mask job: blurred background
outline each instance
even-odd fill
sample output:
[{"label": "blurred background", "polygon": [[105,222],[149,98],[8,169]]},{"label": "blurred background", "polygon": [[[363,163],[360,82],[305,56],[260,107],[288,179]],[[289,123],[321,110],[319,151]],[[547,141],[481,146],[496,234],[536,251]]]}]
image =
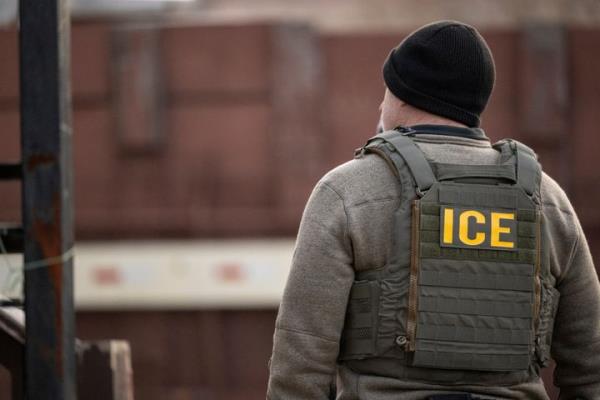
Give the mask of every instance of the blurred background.
[{"label": "blurred background", "polygon": [[[563,185],[578,212],[597,261],[600,255],[600,131],[600,2],[592,0],[467,0],[303,0],[72,0],[72,76],[76,233],[76,275],[77,337],[88,340],[115,338],[130,341],[137,400],[264,399],[274,323],[302,210],[314,184],[329,169],[352,158],[353,151],[373,135],[384,89],[380,68],[389,50],[414,28],[439,19],[456,19],[475,25],[487,40],[496,59],[497,83],[482,126],[493,140],[511,136],[536,148],[545,170]],[[17,0],[0,1],[0,160],[19,161],[19,75],[16,18]],[[3,182],[0,188],[0,221],[20,220],[20,183]],[[20,261],[4,257],[0,267],[15,265]],[[5,285],[4,291],[19,290]]]}]

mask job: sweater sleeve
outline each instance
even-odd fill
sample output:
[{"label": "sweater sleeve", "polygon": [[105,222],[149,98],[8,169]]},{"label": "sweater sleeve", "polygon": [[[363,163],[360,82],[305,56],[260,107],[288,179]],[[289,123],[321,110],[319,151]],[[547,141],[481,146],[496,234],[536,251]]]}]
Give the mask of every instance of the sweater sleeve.
[{"label": "sweater sleeve", "polygon": [[560,387],[560,400],[587,400],[600,399],[600,287],[597,275],[585,236],[576,216],[573,221],[577,234],[568,263],[565,267],[563,275],[556,286],[560,293],[560,297],[554,331],[552,346],[552,354],[557,364],[554,379],[555,385]]},{"label": "sweater sleeve", "polygon": [[267,400],[322,400],[329,399],[335,373],[341,333],[343,327],[348,296],[354,279],[354,271],[352,267],[352,248],[348,234],[347,219],[343,199],[326,183],[321,182],[315,188],[306,206],[300,226],[290,272],[277,318],[267,394]]}]

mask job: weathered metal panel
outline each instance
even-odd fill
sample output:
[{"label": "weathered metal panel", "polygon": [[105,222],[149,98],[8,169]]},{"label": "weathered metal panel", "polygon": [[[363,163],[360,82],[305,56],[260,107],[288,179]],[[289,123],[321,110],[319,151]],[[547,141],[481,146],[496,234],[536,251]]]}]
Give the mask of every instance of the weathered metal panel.
[{"label": "weathered metal panel", "polygon": [[518,52],[514,62],[518,59],[518,90],[515,98],[517,106],[517,116],[522,140],[536,150],[545,170],[568,192],[571,180],[571,142],[569,138],[569,86],[566,30],[563,26],[548,24],[529,24],[523,28],[518,38]]},{"label": "weathered metal panel", "polygon": [[66,0],[22,0],[20,4],[20,76],[23,182],[23,224],[25,240],[24,258],[25,272],[26,349],[25,354],[25,396],[30,399],[66,400],[75,399],[75,373],[73,292],[71,248],[73,244],[70,87],[69,82],[69,39],[70,21]]},{"label": "weathered metal panel", "polygon": [[2,53],[2,62],[0,62],[0,105],[4,107],[9,105],[14,109],[18,109],[18,104],[17,100],[19,93],[19,85],[18,87],[19,77],[18,50],[17,31],[12,28],[0,28],[0,49]]},{"label": "weathered metal panel", "polygon": [[[600,209],[598,205],[600,198],[600,162],[598,156],[598,150],[600,146],[600,135],[597,130],[600,125],[600,80],[597,75],[600,70],[600,57],[598,51],[598,47],[600,43],[600,29],[571,29],[569,36],[569,53],[571,61],[572,103],[569,129],[567,133],[569,142],[573,147],[572,174],[573,201],[581,219],[583,226],[590,231],[600,232]],[[596,254],[600,254],[600,234],[590,243],[593,250]]]},{"label": "weathered metal panel", "polygon": [[517,99],[517,91],[519,71],[515,66],[518,48],[517,32],[511,31],[482,32],[493,54],[496,68],[496,79],[494,88],[487,107],[482,116],[482,127],[493,142],[508,137],[518,139],[520,135],[518,119],[515,114]]},{"label": "weathered metal panel", "polygon": [[113,23],[107,22],[73,23],[71,39],[72,43],[72,56],[71,68],[72,90],[75,107],[87,108],[97,106],[108,101],[111,94],[110,77],[111,58],[110,47],[110,30]]},{"label": "weathered metal panel", "polygon": [[[20,113],[18,107],[18,99],[14,98],[15,106],[13,109],[12,106],[5,109],[0,109],[0,131],[2,140],[0,148],[0,160],[4,163],[9,162],[18,163],[20,160]],[[17,58],[19,54],[9,54],[6,58]]]},{"label": "weathered metal panel", "polygon": [[[269,179],[272,162],[271,145],[269,137],[269,106],[262,101],[249,104],[192,104],[182,105],[170,110],[168,117],[169,151],[164,161],[165,169],[170,174],[160,192],[169,194],[162,201],[178,204],[187,214],[183,217],[189,233],[200,235],[222,234],[230,230],[240,233],[265,232],[265,228],[273,226],[273,219],[269,211]],[[139,183],[132,181],[129,189],[129,203],[132,208],[137,207],[134,198],[140,198]]]},{"label": "weathered metal panel", "polygon": [[[19,123],[20,117],[18,109],[18,99],[14,98],[15,105],[14,110],[11,105],[8,109],[0,110],[0,135],[1,139],[0,152],[0,161],[4,163],[9,163],[16,164],[20,162],[20,134]],[[21,187],[21,182],[14,180],[0,181],[0,221],[6,221],[15,222],[20,221],[21,209],[20,193]],[[6,56],[7,63],[11,63],[11,59],[18,60],[18,55],[15,51],[15,54],[7,53]],[[0,65],[4,65],[4,57],[3,60]],[[0,83],[1,88],[3,83]]]},{"label": "weathered metal panel", "polygon": [[124,156],[149,155],[164,151],[166,142],[164,128],[164,108],[161,69],[162,62],[160,58],[158,45],[159,33],[155,26],[125,27],[114,30],[112,35],[113,85],[114,100],[113,107],[116,122],[115,126],[121,152]]},{"label": "weathered metal panel", "polygon": [[269,86],[268,73],[269,30],[267,25],[255,24],[232,25],[198,25],[166,26],[161,33],[162,58],[164,62],[166,83],[170,97],[180,101],[213,101],[217,100],[250,101],[258,96],[262,96]]},{"label": "weathered metal panel", "polygon": [[116,159],[117,148],[114,134],[112,134],[112,115],[107,104],[105,107],[96,107],[92,109],[76,110],[73,117],[73,128],[76,133],[73,137],[74,183],[77,201],[75,205],[75,212],[78,229],[78,235],[88,235],[92,232],[98,232],[102,235],[108,232],[107,226],[111,225],[116,218],[113,214],[117,211],[114,207],[115,199],[120,195],[115,188],[114,177],[118,172],[118,165]]},{"label": "weathered metal panel", "polygon": [[375,132],[379,117],[379,106],[383,98],[385,88],[382,76],[382,66],[391,48],[397,45],[404,36],[400,34],[381,34],[375,35],[345,34],[322,37],[324,54],[327,115],[326,123],[327,159],[326,168],[330,168],[349,160],[353,157],[353,150],[363,145]]},{"label": "weathered metal panel", "polygon": [[77,347],[78,371],[77,375],[78,385],[78,398],[82,400],[134,400],[133,381],[133,372],[131,366],[131,353],[129,344],[125,341],[119,340],[106,340],[104,341],[79,342]]},{"label": "weathered metal panel", "polygon": [[568,108],[569,104],[567,67],[568,67],[566,32],[565,28],[559,25],[543,24],[529,24],[524,27],[519,36],[519,50],[515,61],[518,60],[519,92],[515,100],[519,106],[518,113],[520,128],[527,136],[538,138],[545,141],[560,140],[567,126]]},{"label": "weathered metal panel", "polygon": [[132,365],[135,372],[135,397],[143,400],[186,399],[264,399],[268,376],[268,361],[272,348],[272,338],[277,310],[253,311],[201,311],[191,310],[178,312],[169,311],[147,312],[93,312],[77,313],[78,335],[83,339],[96,339],[118,337],[128,341],[132,349]]},{"label": "weathered metal panel", "polygon": [[297,230],[298,222],[309,194],[323,172],[325,163],[327,139],[323,133],[325,113],[323,108],[324,104],[324,64],[318,35],[310,26],[299,24],[282,24],[271,27],[271,50],[270,55],[271,87],[270,104],[271,108],[270,139],[271,146],[270,161],[274,166],[268,170],[268,177],[271,184],[267,189],[274,205],[279,209],[279,230],[293,235]]}]

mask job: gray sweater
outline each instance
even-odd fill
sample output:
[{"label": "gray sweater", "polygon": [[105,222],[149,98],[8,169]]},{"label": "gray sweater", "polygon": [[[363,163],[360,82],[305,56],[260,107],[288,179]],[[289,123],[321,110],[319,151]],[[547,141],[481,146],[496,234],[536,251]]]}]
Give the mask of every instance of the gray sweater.
[{"label": "gray sweater", "polygon": [[[549,399],[539,378],[518,385],[474,386],[440,386],[422,382],[359,374],[336,362],[349,293],[356,272],[386,265],[389,251],[392,214],[399,201],[399,183],[385,162],[377,155],[368,155],[343,164],[326,174],[316,186],[306,206],[298,234],[291,270],[277,318],[267,397],[271,400],[329,400],[333,375],[337,377],[337,399],[398,400],[424,400],[428,395],[461,391],[475,393],[490,399]],[[552,357],[556,362],[555,383],[561,390],[561,399],[600,399],[600,286],[586,240],[574,210],[561,188],[549,176],[543,175],[541,190],[543,212],[552,236],[551,269],[560,297],[552,344]],[[465,164],[492,164],[497,162],[498,154],[487,141],[445,136],[419,135],[416,142],[429,159],[444,163]]]}]

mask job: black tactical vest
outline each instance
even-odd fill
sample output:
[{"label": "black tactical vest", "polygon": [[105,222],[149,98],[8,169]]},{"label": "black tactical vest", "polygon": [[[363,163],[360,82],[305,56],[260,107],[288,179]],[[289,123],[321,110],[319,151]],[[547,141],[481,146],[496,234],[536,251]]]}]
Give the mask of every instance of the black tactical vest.
[{"label": "black tactical vest", "polygon": [[552,327],[558,299],[545,254],[546,240],[540,202],[541,168],[533,151],[517,141],[505,140],[492,145],[501,154],[497,165],[464,165],[429,163],[411,138],[417,131],[386,131],[369,140],[359,153],[377,153],[389,164],[402,186],[402,200],[394,215],[394,231],[388,264],[377,269],[358,273],[350,294],[339,360],[358,372],[434,382],[483,384],[494,382],[515,383],[527,380],[548,362]]}]

